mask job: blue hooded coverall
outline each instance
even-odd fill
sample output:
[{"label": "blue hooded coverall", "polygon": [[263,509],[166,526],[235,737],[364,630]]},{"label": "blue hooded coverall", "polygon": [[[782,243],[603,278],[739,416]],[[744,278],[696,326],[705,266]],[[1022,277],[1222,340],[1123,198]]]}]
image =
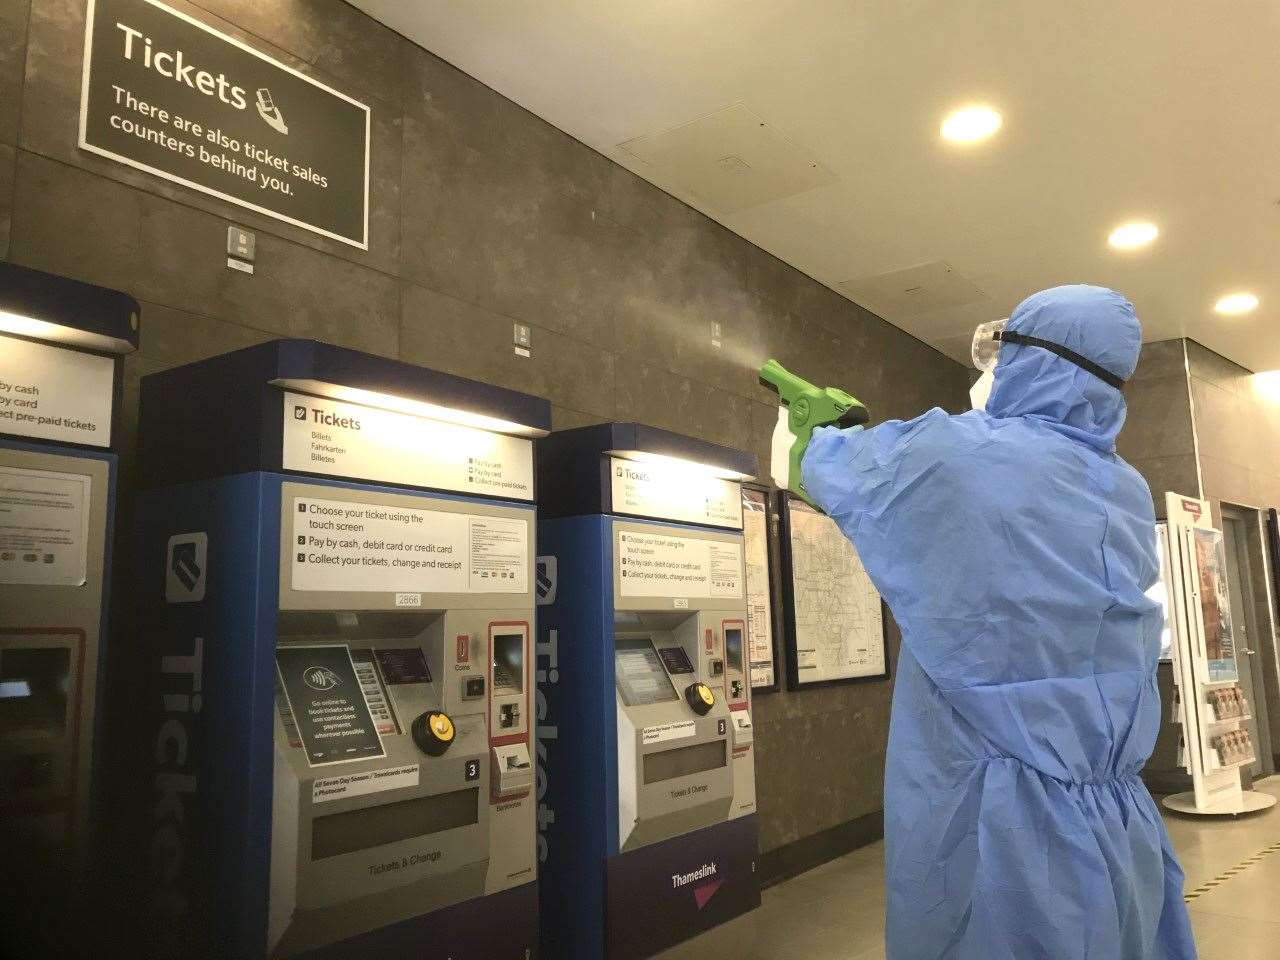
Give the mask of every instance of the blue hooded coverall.
[{"label": "blue hooded coverall", "polygon": [[[1156,806],[1138,776],[1157,736],[1161,710],[1155,679],[1162,624],[1161,608],[1144,595],[1159,575],[1153,505],[1147,484],[1113,449],[1127,411],[1120,391],[1072,362],[1038,346],[1003,343],[987,408],[954,417],[937,408],[912,421],[815,432],[801,468],[808,493],[852,541],[903,632],[884,780],[888,960],[1156,960],[1196,957],[1182,892],[1183,878]],[[1134,372],[1142,331],[1131,304],[1110,289],[1068,285],[1035,294],[1016,308],[1006,329],[1063,345],[1125,380]]]}]

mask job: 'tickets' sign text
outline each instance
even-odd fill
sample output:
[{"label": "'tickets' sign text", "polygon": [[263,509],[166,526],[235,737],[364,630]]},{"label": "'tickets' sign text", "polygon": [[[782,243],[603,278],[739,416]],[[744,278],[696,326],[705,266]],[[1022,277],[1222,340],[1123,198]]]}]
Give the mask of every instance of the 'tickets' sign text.
[{"label": "'tickets' sign text", "polygon": [[370,108],[155,0],[89,0],[79,147],[309,230],[367,250]]}]

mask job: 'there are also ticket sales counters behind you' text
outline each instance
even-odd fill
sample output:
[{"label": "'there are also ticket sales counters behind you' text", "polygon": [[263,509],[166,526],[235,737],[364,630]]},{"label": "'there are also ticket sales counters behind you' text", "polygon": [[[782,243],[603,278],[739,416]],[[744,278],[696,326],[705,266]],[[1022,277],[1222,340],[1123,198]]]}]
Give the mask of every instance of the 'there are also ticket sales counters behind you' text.
[{"label": "'there are also ticket sales counters behind you' text", "polygon": [[543,956],[620,960],[650,956],[759,906],[760,896],[755,870],[758,846],[750,688],[744,653],[746,638],[741,481],[759,472],[752,454],[633,423],[613,423],[554,433],[538,442],[539,497],[538,744]]},{"label": "'there are also ticket sales counters behind you' text", "polygon": [[537,941],[532,652],[534,526],[532,440],[549,428],[549,403],[523,394],[312,341],[282,340],[145,377],[142,385],[141,474],[153,484],[140,498],[142,632],[154,660],[153,805],[147,824],[156,872],[152,907],[157,935],[172,955],[253,958],[295,956],[523,960]]}]

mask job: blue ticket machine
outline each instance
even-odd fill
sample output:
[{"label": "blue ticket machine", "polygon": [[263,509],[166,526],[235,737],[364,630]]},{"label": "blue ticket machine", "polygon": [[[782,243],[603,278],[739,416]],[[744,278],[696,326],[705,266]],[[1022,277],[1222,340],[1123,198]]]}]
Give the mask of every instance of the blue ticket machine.
[{"label": "blue ticket machine", "polygon": [[141,475],[148,486],[139,504],[141,639],[149,645],[154,674],[149,855],[155,882],[151,908],[158,951],[175,956],[528,960],[537,947],[532,655],[534,515],[533,440],[549,427],[549,403],[524,394],[313,341],[278,340],[143,378],[140,432]]},{"label": "blue ticket machine", "polygon": [[750,688],[747,665],[741,482],[759,471],[751,454],[633,423],[612,423],[555,433],[537,443],[540,487],[538,659],[538,784],[544,956],[620,960],[647,957],[755,908],[760,901],[755,869],[758,849]]},{"label": "blue ticket machine", "polygon": [[0,915],[10,947],[51,928],[39,918],[50,903],[64,926],[67,900],[97,858],[94,837],[101,820],[102,793],[100,771],[103,664],[106,654],[123,356],[138,347],[139,306],[126,294],[0,262],[0,865]]}]

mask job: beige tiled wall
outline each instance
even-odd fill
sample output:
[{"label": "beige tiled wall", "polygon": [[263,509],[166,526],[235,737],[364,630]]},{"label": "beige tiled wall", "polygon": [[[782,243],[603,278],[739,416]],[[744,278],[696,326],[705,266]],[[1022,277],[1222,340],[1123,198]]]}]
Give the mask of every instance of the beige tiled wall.
[{"label": "beige tiled wall", "polygon": [[1138,368],[1125,389],[1128,412],[1126,424],[1117,441],[1117,452],[1143,474],[1151,489],[1157,515],[1163,518],[1165,493],[1171,491],[1197,497],[1199,487],[1183,339],[1144,344]]},{"label": "beige tiled wall", "polygon": [[[837,383],[864,398],[878,417],[912,417],[932,405],[963,406],[969,380],[960,366],[717,225],[338,0],[167,1],[370,104],[372,111],[371,244],[367,252],[324,239],[76,149],[85,0],[0,0],[0,253],[17,262],[130,291],[144,304],[142,350],[128,365],[127,404],[136,404],[138,376],[276,336],[314,337],[543,395],[553,402],[555,427],[632,418],[766,454],[775,413],[772,398],[756,383],[751,364],[774,354],[815,380]],[[767,848],[879,809],[889,682],[759,700],[760,806]],[[257,276],[227,271],[222,253],[228,221],[258,232]],[[512,321],[532,325],[533,359],[512,356]],[[723,347],[711,346],[711,322],[722,325]],[[126,476],[134,426],[130,416],[125,446]]]},{"label": "beige tiled wall", "polygon": [[1249,371],[1191,340],[1187,340],[1191,392],[1206,497],[1252,507],[1280,507],[1280,392],[1272,393]]}]

